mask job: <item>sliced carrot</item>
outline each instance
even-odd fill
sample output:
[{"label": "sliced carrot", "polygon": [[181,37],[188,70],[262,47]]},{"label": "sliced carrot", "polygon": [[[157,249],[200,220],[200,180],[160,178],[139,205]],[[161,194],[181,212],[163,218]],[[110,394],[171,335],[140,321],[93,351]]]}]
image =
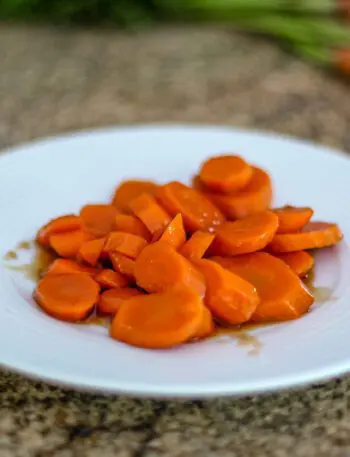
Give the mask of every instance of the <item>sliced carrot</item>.
[{"label": "sliced carrot", "polygon": [[158,242],[148,245],[142,252],[137,259],[135,265],[135,279],[140,287],[149,292],[161,292],[172,287],[175,284],[182,284],[191,287],[204,297],[205,287],[203,276],[194,268],[192,264],[167,243],[159,240]]},{"label": "sliced carrot", "polygon": [[228,193],[244,189],[248,184],[253,175],[253,171],[251,166],[239,156],[229,155],[222,155],[224,156],[219,156],[208,159],[202,166],[200,170],[200,178],[207,188],[219,192]]},{"label": "sliced carrot", "polygon": [[170,222],[171,218],[162,207],[158,204],[153,196],[146,194],[141,194],[130,202],[129,206],[134,215],[140,219],[151,233],[152,234],[164,229]]},{"label": "sliced carrot", "polygon": [[277,216],[279,221],[279,225],[277,233],[292,233],[297,231],[301,229],[308,223],[311,218],[313,214],[313,210],[308,207],[300,207],[287,206],[279,208],[273,210]]},{"label": "sliced carrot", "polygon": [[129,280],[133,280],[134,278],[135,261],[127,257],[126,256],[116,252],[112,252],[111,254],[110,252],[110,257],[114,270],[119,273],[126,276]]},{"label": "sliced carrot", "polygon": [[34,294],[34,298],[40,307],[49,314],[59,319],[74,322],[81,320],[91,313],[98,300],[99,294],[99,286],[88,274],[65,274],[63,275],[49,275],[44,277],[38,284]]},{"label": "sliced carrot", "polygon": [[75,215],[66,215],[53,219],[40,229],[37,234],[36,239],[40,245],[47,247],[50,245],[49,240],[52,235],[57,234],[74,231],[80,229],[82,224],[80,217]]},{"label": "sliced carrot", "polygon": [[171,182],[159,187],[156,194],[158,199],[167,211],[174,216],[178,213],[182,214],[184,223],[186,230],[191,231],[202,230],[212,232],[225,220],[221,212],[214,204],[198,191],[179,182]]},{"label": "sliced carrot", "polygon": [[65,258],[75,258],[79,250],[83,244],[87,241],[91,240],[91,235],[90,235],[82,230],[75,230],[75,231],[56,234],[50,237],[50,243],[51,247],[55,250],[58,255]]},{"label": "sliced carrot", "polygon": [[82,244],[78,252],[78,259],[82,259],[85,262],[92,266],[96,266],[101,255],[103,249],[106,242],[106,237],[97,239],[87,241]]},{"label": "sliced carrot", "polygon": [[227,323],[231,325],[238,325],[248,321],[256,310],[260,300],[255,286],[239,276],[227,270],[219,264],[207,259],[202,259],[195,262],[195,266],[199,269],[204,276],[206,281],[206,288],[205,303],[214,315]]},{"label": "sliced carrot", "polygon": [[174,248],[179,249],[183,245],[186,240],[186,234],[184,228],[182,215],[179,213],[174,217],[165,229],[163,233],[160,238],[160,241],[166,242]]},{"label": "sliced carrot", "polygon": [[79,264],[75,261],[70,259],[63,259],[59,258],[54,260],[48,268],[45,274],[48,275],[76,274],[85,273],[93,277],[97,274],[98,270],[95,268],[91,268],[83,266]]},{"label": "sliced carrot", "polygon": [[119,288],[128,287],[129,281],[127,277],[116,271],[109,269],[103,269],[98,272],[94,278],[97,283],[103,288],[109,289],[114,288]]},{"label": "sliced carrot", "polygon": [[115,221],[114,230],[133,234],[139,236],[143,238],[149,242],[151,238],[150,232],[146,227],[139,219],[132,215],[124,214],[120,214],[116,216]]},{"label": "sliced carrot", "polygon": [[242,190],[235,193],[224,195],[212,192],[204,192],[220,209],[227,218],[232,220],[241,219],[253,214],[259,213],[264,211],[270,207],[272,200],[272,184],[269,175],[264,171],[258,168],[253,167],[253,175],[248,185]]},{"label": "sliced carrot", "polygon": [[113,199],[113,204],[121,211],[126,213],[130,213],[129,203],[133,200],[139,196],[144,193],[153,195],[155,192],[158,186],[154,183],[150,181],[134,180],[129,180],[122,183],[118,187],[115,192]]},{"label": "sliced carrot", "polygon": [[271,211],[265,211],[265,212],[249,216],[247,218],[233,222],[226,222],[217,229],[216,237],[211,247],[211,252],[217,255],[229,256],[254,252],[265,248],[272,240],[278,227],[278,217]]},{"label": "sliced carrot", "polygon": [[90,204],[83,207],[80,212],[80,217],[81,217],[84,230],[93,235],[97,237],[102,237],[110,233],[114,229],[115,219],[119,211],[112,205],[104,204]]},{"label": "sliced carrot", "polygon": [[277,255],[277,257],[284,261],[299,277],[305,277],[314,266],[314,259],[308,252],[304,251],[298,251],[296,252],[291,252]]},{"label": "sliced carrot", "polygon": [[179,287],[160,293],[148,295],[143,295],[131,298],[122,305],[111,323],[110,333],[113,338],[135,346],[147,348],[169,348],[184,343],[193,337],[199,327],[202,318],[203,310],[203,306],[201,298],[192,289],[184,287]]},{"label": "sliced carrot", "polygon": [[194,338],[195,339],[203,339],[213,334],[215,330],[215,325],[214,320],[212,314],[209,309],[205,306],[203,308],[203,312],[201,321],[199,327],[195,333]]},{"label": "sliced carrot", "polygon": [[215,237],[215,235],[207,232],[197,231],[192,234],[192,235],[183,245],[180,249],[180,253],[185,257],[190,260],[201,259],[213,241]]},{"label": "sliced carrot", "polygon": [[260,302],[256,310],[251,318],[251,321],[258,322],[271,321],[282,321],[294,319],[300,317],[307,312],[314,301],[313,297],[301,280],[283,261],[265,252],[259,252],[230,258],[218,257],[211,258],[230,271],[246,280],[255,286],[260,298]]},{"label": "sliced carrot", "polygon": [[117,252],[133,259],[136,259],[147,244],[147,241],[143,238],[129,233],[119,232],[112,232],[108,237],[105,245],[104,250],[109,253],[113,252]]},{"label": "sliced carrot", "polygon": [[135,288],[113,288],[103,292],[100,296],[99,301],[97,305],[97,313],[100,315],[115,315],[119,310],[122,304],[130,298],[143,294]]},{"label": "sliced carrot", "polygon": [[342,231],[337,224],[322,222],[310,222],[302,228],[300,232],[285,234],[276,234],[269,246],[269,248],[272,252],[277,253],[291,252],[305,250],[327,247],[337,244],[343,237]]}]

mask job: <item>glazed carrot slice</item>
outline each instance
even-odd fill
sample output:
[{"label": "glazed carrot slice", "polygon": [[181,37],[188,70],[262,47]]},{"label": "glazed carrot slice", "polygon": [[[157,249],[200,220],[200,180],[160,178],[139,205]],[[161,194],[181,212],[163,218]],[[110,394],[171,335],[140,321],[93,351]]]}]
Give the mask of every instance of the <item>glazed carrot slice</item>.
[{"label": "glazed carrot slice", "polygon": [[135,199],[133,199],[129,204],[129,206],[134,215],[140,219],[151,233],[151,235],[162,230],[170,223],[171,218],[161,206],[157,202],[153,196],[146,194],[142,194]]},{"label": "glazed carrot slice", "polygon": [[119,288],[128,287],[129,281],[127,277],[116,271],[109,269],[102,269],[96,274],[94,278],[97,283],[103,288],[109,289],[114,288]]},{"label": "glazed carrot slice", "polygon": [[98,300],[99,294],[99,286],[88,274],[65,274],[63,275],[49,275],[44,277],[38,284],[34,294],[34,298],[40,307],[49,314],[58,319],[74,322],[81,320],[88,316],[92,311]]},{"label": "glazed carrot slice", "polygon": [[214,320],[212,314],[209,309],[205,306],[203,308],[203,312],[201,321],[199,327],[195,333],[194,338],[197,339],[203,339],[213,334],[215,330],[215,325]]},{"label": "glazed carrot slice", "polygon": [[129,233],[119,232],[112,232],[108,237],[104,249],[107,253],[113,252],[117,252],[133,259],[136,259],[147,244],[147,241],[143,238]]},{"label": "glazed carrot slice", "polygon": [[172,182],[159,187],[156,194],[158,199],[167,211],[174,216],[178,213],[182,214],[184,223],[186,230],[191,231],[202,230],[212,232],[224,221],[224,217],[218,208],[200,192],[179,182]]},{"label": "glazed carrot slice", "polygon": [[314,266],[314,259],[308,252],[304,251],[299,251],[295,252],[291,252],[283,254],[275,255],[282,260],[300,277],[305,277]]},{"label": "glazed carrot slice", "polygon": [[265,211],[265,212],[249,216],[247,218],[233,222],[226,222],[217,229],[216,237],[211,247],[211,252],[217,255],[229,256],[254,252],[265,248],[272,240],[278,227],[278,217],[271,211]]},{"label": "glazed carrot slice", "polygon": [[91,240],[91,235],[90,235],[82,230],[76,230],[74,231],[56,234],[50,237],[50,243],[51,247],[55,250],[58,255],[65,258],[75,258],[79,250],[83,244],[87,241]]},{"label": "glazed carrot slice", "polygon": [[111,323],[110,333],[113,338],[131,345],[146,348],[169,348],[183,343],[192,338],[199,327],[202,318],[203,310],[203,306],[201,298],[192,289],[184,287],[178,287],[164,292],[147,295],[143,295],[131,298],[122,305]]},{"label": "glazed carrot slice", "polygon": [[114,230],[117,231],[134,234],[143,238],[149,242],[151,238],[150,232],[146,227],[139,219],[132,215],[124,214],[120,214],[116,216],[115,221]]},{"label": "glazed carrot slice", "polygon": [[224,195],[212,192],[204,192],[221,210],[226,217],[232,220],[241,219],[253,214],[259,213],[264,211],[270,207],[272,200],[272,184],[269,175],[264,171],[253,166],[253,175],[248,185],[242,190],[235,193]]},{"label": "glazed carrot slice", "polygon": [[144,193],[153,195],[155,192],[158,186],[154,183],[150,181],[136,180],[129,180],[123,182],[116,190],[113,199],[113,204],[121,211],[126,213],[130,213],[129,203],[133,200],[139,196]]},{"label": "glazed carrot slice", "polygon": [[145,290],[149,292],[161,292],[172,287],[175,284],[181,284],[192,288],[203,296],[205,292],[205,285],[202,275],[194,268],[192,264],[167,243],[162,241],[157,242],[149,245],[144,249],[136,260],[134,273],[138,285]]},{"label": "glazed carrot slice", "polygon": [[54,219],[50,221],[38,231],[36,238],[39,244],[45,247],[49,247],[49,240],[52,235],[57,234],[74,231],[81,228],[81,217],[74,215],[65,215]]},{"label": "glazed carrot slice", "polygon": [[92,266],[96,266],[103,250],[104,246],[106,242],[106,237],[97,239],[87,241],[82,244],[78,252],[78,258]]},{"label": "glazed carrot slice", "polygon": [[132,288],[123,288],[121,289],[115,288],[104,291],[100,296],[99,301],[97,305],[97,313],[100,315],[115,315],[119,310],[122,304],[129,299],[136,296],[141,295],[141,292],[136,289]]},{"label": "glazed carrot slice", "polygon": [[311,218],[313,214],[313,210],[308,207],[300,207],[287,206],[279,208],[273,210],[277,216],[279,221],[279,225],[277,233],[292,233],[298,231],[304,227],[308,223]]},{"label": "glazed carrot slice", "polygon": [[81,209],[80,214],[84,230],[93,235],[97,237],[102,237],[110,233],[114,229],[115,219],[119,211],[112,205],[104,204],[90,204],[86,205]]},{"label": "glazed carrot slice", "polygon": [[277,234],[269,245],[269,248],[272,252],[277,253],[291,252],[305,250],[327,247],[337,244],[343,237],[342,231],[337,224],[322,222],[310,222],[302,228],[300,232],[285,234]]},{"label": "glazed carrot slice", "polygon": [[183,256],[190,260],[198,260],[202,258],[209,247],[213,241],[216,235],[206,232],[198,231],[193,233],[191,237],[183,244],[179,251]]},{"label": "glazed carrot slice", "polygon": [[93,277],[97,274],[98,270],[94,268],[91,268],[80,265],[75,261],[70,259],[63,259],[59,258],[54,260],[48,268],[45,274],[48,275],[76,274],[85,273]]},{"label": "glazed carrot slice", "polygon": [[253,173],[252,167],[245,161],[241,157],[232,155],[222,155],[224,156],[219,156],[208,159],[202,166],[200,170],[200,178],[207,188],[219,192],[228,193],[240,190],[246,187],[252,177]]},{"label": "glazed carrot slice", "polygon": [[204,276],[206,281],[206,288],[205,303],[214,315],[227,323],[231,325],[238,325],[248,321],[256,310],[260,300],[255,286],[239,276],[227,270],[219,264],[207,259],[202,259],[195,262],[195,266],[199,269]]},{"label": "glazed carrot slice", "polygon": [[230,258],[218,257],[211,258],[225,268],[249,282],[255,286],[260,298],[260,302],[256,310],[251,317],[251,321],[258,322],[271,321],[282,321],[294,319],[300,317],[307,312],[314,301],[313,297],[299,277],[281,260],[265,252],[259,252]]},{"label": "glazed carrot slice", "polygon": [[133,280],[134,278],[135,261],[123,255],[116,252],[111,252],[110,257],[114,270],[119,273],[126,276],[129,280]]},{"label": "glazed carrot slice", "polygon": [[164,231],[159,240],[166,242],[175,249],[179,249],[183,245],[186,240],[186,234],[184,228],[182,215],[179,213],[174,217]]}]

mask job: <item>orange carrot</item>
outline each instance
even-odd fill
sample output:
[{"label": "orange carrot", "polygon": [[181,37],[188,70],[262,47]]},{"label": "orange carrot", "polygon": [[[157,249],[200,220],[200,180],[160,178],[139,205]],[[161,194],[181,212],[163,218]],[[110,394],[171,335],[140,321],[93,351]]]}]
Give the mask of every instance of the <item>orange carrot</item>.
[{"label": "orange carrot", "polygon": [[[341,48],[335,50],[332,57],[334,62],[333,62],[335,69],[339,71],[345,76],[350,76],[350,49],[348,48]],[[347,5],[348,11],[349,13],[350,11],[350,6],[349,4]],[[349,16],[350,18],[350,12],[349,14],[348,18]],[[347,0],[343,0],[344,2]]]},{"label": "orange carrot", "polygon": [[91,277],[86,274],[66,274],[62,275],[49,275],[40,280],[34,293],[34,298],[40,307],[49,314],[59,319],[74,322],[84,319],[91,313],[98,300],[99,294],[99,286]]},{"label": "orange carrot", "polygon": [[104,204],[90,204],[83,207],[80,212],[80,216],[82,220],[83,227],[85,231],[97,237],[102,237],[110,233],[114,229],[115,219],[119,211],[112,205]]},{"label": "orange carrot", "polygon": [[130,202],[129,206],[134,215],[140,219],[151,233],[152,234],[164,229],[170,222],[171,218],[157,202],[153,196],[146,194],[142,194],[135,199]]},{"label": "orange carrot", "polygon": [[182,216],[179,212],[172,220],[166,228],[160,238],[160,241],[166,242],[174,248],[179,249],[183,245],[186,240],[186,234],[184,229]]},{"label": "orange carrot", "polygon": [[205,306],[203,308],[203,312],[201,321],[199,327],[195,333],[194,338],[195,339],[203,339],[213,334],[215,330],[215,325],[212,314],[209,309]]},{"label": "orange carrot", "polygon": [[299,277],[305,277],[313,267],[314,263],[314,259],[308,252],[304,251],[299,251],[295,252],[291,252],[277,255],[277,257],[284,261]]},{"label": "orange carrot", "polygon": [[308,207],[301,207],[286,206],[272,210],[277,215],[279,222],[277,233],[292,233],[297,231],[301,229],[308,223],[311,218],[313,214],[313,210]]},{"label": "orange carrot", "polygon": [[97,283],[103,288],[109,289],[114,288],[120,288],[127,287],[129,283],[127,277],[118,272],[114,271],[110,269],[103,269],[98,272],[94,278]]},{"label": "orange carrot", "polygon": [[211,252],[217,255],[229,256],[254,252],[265,248],[272,240],[276,232],[278,225],[278,217],[271,211],[265,211],[265,212],[249,216],[247,218],[233,222],[227,222],[221,225],[217,230],[215,239],[211,247]]},{"label": "orange carrot", "polygon": [[75,258],[79,250],[83,244],[87,241],[91,240],[91,235],[87,234],[82,230],[75,230],[75,231],[56,234],[50,237],[50,244],[52,248],[56,251],[59,256],[67,258]]},{"label": "orange carrot", "polygon": [[219,156],[208,159],[202,166],[200,172],[200,180],[210,189],[219,192],[228,193],[240,190],[246,187],[252,177],[253,172],[252,167],[239,156],[227,155]]},{"label": "orange carrot", "polygon": [[260,300],[255,286],[239,276],[227,270],[220,265],[210,260],[202,259],[195,262],[195,266],[199,269],[204,276],[206,281],[206,288],[205,303],[214,315],[227,323],[231,325],[238,325],[248,321],[256,310]]},{"label": "orange carrot", "polygon": [[130,213],[129,203],[133,200],[139,196],[144,193],[153,195],[157,189],[157,185],[150,181],[132,180],[122,182],[118,187],[115,192],[113,199],[113,204],[121,211],[126,213]]},{"label": "orange carrot", "polygon": [[52,235],[57,234],[74,231],[81,228],[81,217],[74,215],[66,215],[53,219],[50,221],[38,231],[36,238],[39,244],[45,247],[49,247],[49,240]]},{"label": "orange carrot", "polygon": [[193,235],[184,243],[179,252],[185,257],[190,260],[198,260],[202,258],[209,247],[213,241],[216,235],[206,232],[197,231],[193,233]]},{"label": "orange carrot", "polygon": [[136,259],[147,244],[147,241],[143,238],[129,233],[117,232],[112,232],[108,237],[105,246],[104,250],[109,253],[113,252],[117,252],[133,259]]},{"label": "orange carrot", "polygon": [[144,224],[140,220],[135,217],[131,215],[124,214],[120,214],[116,216],[114,230],[117,231],[134,234],[143,238],[148,242],[152,239],[150,233]]},{"label": "orange carrot", "polygon": [[105,238],[96,239],[84,242],[81,246],[78,252],[78,258],[82,260],[92,266],[96,266],[101,255],[103,249],[106,242],[106,236]]},{"label": "orange carrot", "polygon": [[113,288],[103,292],[100,296],[99,301],[97,305],[97,313],[100,315],[115,315],[119,310],[123,303],[131,298],[142,294],[137,289],[131,288]]},{"label": "orange carrot", "polygon": [[148,245],[142,252],[137,259],[135,265],[135,279],[140,287],[149,292],[161,292],[171,287],[175,284],[182,284],[191,287],[203,296],[205,292],[205,285],[202,275],[194,268],[192,264],[168,244],[162,241]]},{"label": "orange carrot", "polygon": [[302,228],[300,232],[285,234],[277,234],[269,245],[270,250],[275,253],[279,253],[299,251],[332,246],[338,243],[343,237],[342,231],[340,229],[337,224],[322,222],[310,222]]},{"label": "orange carrot", "polygon": [[182,214],[184,223],[186,230],[191,231],[201,230],[212,232],[225,220],[219,209],[202,194],[196,190],[179,182],[171,182],[159,187],[156,195],[158,199],[168,212],[174,216],[178,213]]},{"label": "orange carrot", "polygon": [[133,280],[134,278],[135,261],[123,255],[116,252],[112,252],[111,254],[110,252],[110,257],[114,270],[119,273],[126,276],[129,280]]},{"label": "orange carrot", "polygon": [[271,321],[282,321],[294,319],[300,317],[307,312],[314,301],[313,297],[304,284],[292,270],[281,260],[265,252],[259,252],[230,258],[218,257],[211,258],[225,268],[241,277],[255,286],[260,298],[260,302],[250,321],[258,322]]},{"label": "orange carrot", "polygon": [[91,268],[80,265],[75,261],[70,259],[63,259],[59,258],[54,260],[48,268],[45,274],[50,275],[77,274],[85,273],[93,277],[97,274],[98,270],[95,268]]},{"label": "orange carrot", "polygon": [[161,293],[137,296],[130,299],[123,303],[113,320],[111,325],[110,332],[111,336],[116,339],[135,346],[147,348],[169,348],[184,343],[193,337],[199,327],[202,318],[203,310],[203,306],[201,298],[192,289],[184,287],[178,287]]}]

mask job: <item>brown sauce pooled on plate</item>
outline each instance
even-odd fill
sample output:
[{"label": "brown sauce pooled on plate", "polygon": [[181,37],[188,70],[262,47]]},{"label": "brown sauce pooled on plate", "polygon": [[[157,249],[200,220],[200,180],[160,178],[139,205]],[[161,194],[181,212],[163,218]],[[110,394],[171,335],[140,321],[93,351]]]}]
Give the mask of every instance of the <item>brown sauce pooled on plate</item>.
[{"label": "brown sauce pooled on plate", "polygon": [[314,297],[315,299],[315,304],[324,304],[327,302],[336,298],[334,295],[334,290],[330,287],[323,287],[321,286],[317,287],[314,285],[315,279],[315,273],[313,268],[306,278],[304,278],[304,282]]}]

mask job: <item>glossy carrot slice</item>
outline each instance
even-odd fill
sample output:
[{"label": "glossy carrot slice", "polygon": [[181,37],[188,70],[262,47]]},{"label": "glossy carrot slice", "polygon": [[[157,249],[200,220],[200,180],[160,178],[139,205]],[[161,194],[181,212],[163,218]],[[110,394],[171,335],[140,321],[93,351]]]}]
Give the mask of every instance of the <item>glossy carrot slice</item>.
[{"label": "glossy carrot slice", "polygon": [[129,203],[144,193],[154,195],[155,192],[158,186],[154,182],[141,180],[129,180],[121,183],[116,190],[113,199],[113,204],[121,211],[125,213],[130,213]]},{"label": "glossy carrot slice", "polygon": [[134,278],[135,261],[127,257],[126,256],[116,252],[112,252],[111,254],[110,252],[110,257],[114,270],[119,273],[126,276],[129,280],[133,280]]},{"label": "glossy carrot slice", "polygon": [[127,277],[116,271],[109,269],[102,269],[95,275],[94,279],[101,287],[107,289],[128,287],[129,281]]},{"label": "glossy carrot slice", "polygon": [[81,228],[81,217],[71,214],[58,217],[50,221],[38,231],[36,238],[37,242],[41,245],[45,247],[49,247],[50,245],[49,240],[52,235],[68,232],[75,231]]},{"label": "glossy carrot slice", "polygon": [[215,323],[212,314],[209,309],[205,306],[203,308],[203,312],[201,321],[199,327],[195,333],[194,338],[195,339],[203,339],[211,335],[215,332]]},{"label": "glossy carrot slice", "polygon": [[112,205],[104,204],[88,204],[83,207],[80,212],[80,216],[82,221],[83,227],[86,232],[90,233],[96,237],[102,237],[110,233],[114,229],[115,219],[119,211]]},{"label": "glossy carrot slice", "polygon": [[191,237],[184,243],[179,252],[185,257],[190,260],[198,260],[202,258],[213,241],[216,235],[206,232],[198,231],[193,233]]},{"label": "glossy carrot slice", "polygon": [[182,215],[179,212],[172,220],[166,228],[160,238],[160,241],[166,242],[175,249],[179,249],[183,245],[186,240],[186,234],[184,228]]},{"label": "glossy carrot slice", "polygon": [[279,225],[277,233],[292,233],[298,231],[304,227],[308,223],[311,218],[313,214],[313,210],[308,207],[300,207],[287,206],[279,208],[273,210],[277,216],[279,221]]},{"label": "glossy carrot slice", "polygon": [[133,259],[137,258],[147,244],[147,241],[143,238],[129,233],[119,232],[112,232],[108,237],[104,249],[109,253],[113,252],[117,252]]},{"label": "glossy carrot slice", "polygon": [[82,244],[78,252],[78,258],[92,266],[96,266],[101,256],[104,246],[106,242],[106,237],[97,239],[87,241]]},{"label": "glossy carrot slice", "polygon": [[50,237],[50,245],[56,252],[60,256],[66,258],[75,258],[77,255],[79,250],[83,244],[91,239],[91,235],[88,234],[81,230],[74,231],[56,234]]},{"label": "glossy carrot slice", "polygon": [[143,294],[136,289],[132,288],[114,288],[106,291],[101,294],[99,301],[97,305],[97,313],[100,315],[107,315],[112,316],[116,314],[119,310],[123,303],[131,298]]},{"label": "glossy carrot slice", "polygon": [[70,259],[63,259],[59,258],[54,260],[48,268],[45,274],[48,275],[76,274],[85,273],[93,277],[99,272],[96,268],[91,268],[83,266],[79,264],[75,261]]},{"label": "glossy carrot slice", "polygon": [[152,235],[158,232],[163,231],[165,227],[169,224],[171,220],[171,216],[159,205],[153,196],[146,194],[142,194],[135,199],[133,199],[129,204],[129,206],[134,215],[140,219],[151,233]]},{"label": "glossy carrot slice", "polygon": [[134,234],[143,238],[149,242],[151,238],[151,234],[144,224],[139,219],[132,215],[126,214],[120,214],[116,216],[114,230],[116,231]]},{"label": "glossy carrot slice", "polygon": [[304,251],[299,251],[293,252],[283,254],[275,255],[282,260],[300,277],[305,277],[310,271],[314,265],[314,259],[308,252]]}]

